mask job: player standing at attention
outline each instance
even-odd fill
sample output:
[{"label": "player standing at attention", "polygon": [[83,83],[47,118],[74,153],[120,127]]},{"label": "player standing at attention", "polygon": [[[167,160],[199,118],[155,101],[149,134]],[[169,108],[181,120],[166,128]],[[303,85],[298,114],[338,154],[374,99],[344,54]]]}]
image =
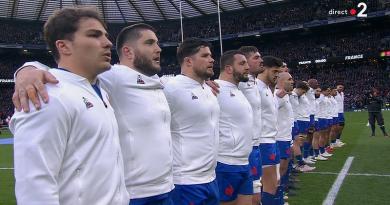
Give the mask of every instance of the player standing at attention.
[{"label": "player standing at attention", "polygon": [[[159,61],[160,57],[161,49],[158,45],[158,40],[155,33],[154,28],[146,24],[136,24],[122,29],[118,36],[116,45],[120,63],[113,66],[110,70],[99,75],[102,87],[107,90],[118,122],[120,142],[124,159],[125,177],[127,189],[130,195],[130,205],[159,204],[167,205],[172,203],[170,191],[174,188],[173,181],[172,168],[173,158],[172,154],[170,124],[170,110],[163,91],[163,86],[157,74],[161,70]],[[40,76],[35,73],[43,71],[34,69],[29,76]],[[18,77],[29,69],[24,68],[19,72]],[[150,142],[159,143],[158,147],[153,146]],[[39,66],[39,64],[33,63],[25,63]],[[146,111],[145,106],[149,108]]]},{"label": "player standing at attention", "polygon": [[271,56],[265,56],[263,59],[264,71],[258,75],[259,82],[258,85],[261,97],[262,123],[260,143],[260,148],[262,160],[263,175],[262,180],[263,185],[262,200],[262,204],[267,205],[279,204],[282,197],[282,187],[278,185],[278,173],[277,166],[280,162],[276,144],[277,128],[277,110],[274,96],[272,92],[271,86],[276,84],[277,76],[280,71],[280,67],[283,65],[281,59]]},{"label": "player standing at attention", "polygon": [[173,145],[173,154],[174,158],[173,167],[173,172],[175,188],[173,194],[174,205],[192,204],[195,205],[215,205],[219,204],[219,193],[215,170],[217,163],[217,159],[219,139],[219,120],[220,110],[217,99],[212,92],[210,87],[205,84],[205,81],[214,75],[213,67],[214,61],[210,49],[211,45],[207,42],[196,39],[188,39],[179,45],[177,52],[177,57],[178,61],[181,66],[181,75],[177,75],[167,83],[164,89],[171,112],[171,129]]},{"label": "player standing at attention", "polygon": [[251,106],[245,96],[238,88],[239,82],[248,82],[249,67],[244,54],[236,50],[231,50],[226,52],[221,56],[220,63],[221,69],[219,79],[216,81],[220,87],[220,92],[217,96],[221,111],[219,121],[220,131],[219,148],[217,162],[216,173],[221,203],[223,205],[252,205],[253,186],[248,159],[249,155],[252,150],[252,140],[253,114]]},{"label": "player standing at attention", "polygon": [[337,94],[335,97],[336,100],[338,105],[338,129],[336,143],[336,147],[341,147],[345,145],[345,143],[341,141],[341,138],[342,132],[344,128],[345,123],[344,110],[344,87],[342,84],[338,84],[336,88],[337,90]]},{"label": "player standing at attention", "polygon": [[61,81],[58,85],[46,85],[51,102],[43,105],[41,109],[31,113],[16,112],[10,126],[15,138],[14,148],[15,172],[16,183],[15,190],[18,204],[105,204],[128,204],[129,198],[124,181],[122,156],[119,142],[117,122],[105,90],[101,89],[97,75],[110,69],[111,51],[112,44],[109,40],[105,25],[96,10],[89,8],[65,8],[54,13],[45,24],[44,29],[45,40],[59,66],[49,72]]},{"label": "player standing at attention", "polygon": [[[294,82],[292,76],[287,72],[278,73],[277,88],[275,91],[275,96],[278,110],[277,123],[278,135],[277,133],[276,141],[280,154],[280,184],[283,188],[283,192],[289,181],[287,171],[288,169],[289,161],[291,157],[291,147],[292,133],[292,129],[294,122],[294,117],[292,107],[290,102],[288,93],[292,92]],[[284,196],[284,194],[281,195]]]},{"label": "player standing at attention", "polygon": [[262,175],[262,169],[260,151],[259,147],[261,134],[261,102],[260,93],[257,85],[259,80],[258,81],[257,77],[259,73],[263,72],[263,61],[261,55],[256,47],[252,46],[243,46],[238,50],[244,53],[248,63],[249,69],[248,82],[239,82],[239,88],[243,93],[251,105],[253,113],[252,139],[252,151],[249,157],[249,163],[251,172],[251,176],[253,181],[253,204],[260,204],[261,200],[261,184],[260,179]]},{"label": "player standing at attention", "polygon": [[315,79],[309,79],[308,82],[309,89],[305,95],[309,103],[310,117],[310,121],[308,133],[308,140],[307,140],[309,144],[308,145],[306,144],[308,151],[308,159],[312,161],[315,161],[314,156],[313,144],[315,131],[315,114],[316,110],[315,95],[315,89],[317,89],[319,85],[318,86],[318,81]]},{"label": "player standing at attention", "polygon": [[[303,139],[302,135],[299,132],[300,129],[298,123],[297,123],[293,126],[296,126],[297,132],[296,130],[297,134],[293,140],[293,153],[298,164],[296,169],[302,172],[304,172],[311,171],[315,169],[315,167],[311,167],[306,164],[303,159],[300,147],[301,147]],[[305,82],[299,81],[298,80],[295,87],[290,96],[290,100],[292,107],[294,115],[294,118],[297,122],[300,116],[299,98],[305,94],[309,88],[307,84]]]}]

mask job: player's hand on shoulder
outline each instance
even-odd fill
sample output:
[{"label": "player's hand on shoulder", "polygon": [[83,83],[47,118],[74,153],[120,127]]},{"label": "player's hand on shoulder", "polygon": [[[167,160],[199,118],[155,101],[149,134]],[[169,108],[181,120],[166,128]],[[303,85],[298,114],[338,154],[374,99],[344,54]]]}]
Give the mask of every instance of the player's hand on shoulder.
[{"label": "player's hand on shoulder", "polygon": [[12,99],[14,105],[17,111],[21,111],[23,109],[24,112],[30,112],[29,103],[28,103],[30,99],[33,104],[38,111],[41,107],[39,95],[46,104],[49,100],[48,94],[44,85],[44,84],[49,83],[55,84],[59,81],[50,73],[48,71],[40,70],[33,66],[26,66],[17,73],[15,80],[15,88]]}]

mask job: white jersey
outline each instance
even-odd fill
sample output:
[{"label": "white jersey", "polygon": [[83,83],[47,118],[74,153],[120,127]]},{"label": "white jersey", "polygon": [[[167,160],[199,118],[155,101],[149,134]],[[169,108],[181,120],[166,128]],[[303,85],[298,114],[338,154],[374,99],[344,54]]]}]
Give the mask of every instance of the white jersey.
[{"label": "white jersey", "polygon": [[[114,65],[111,70],[105,72],[99,75],[102,87],[107,90],[118,122],[120,142],[124,161],[124,170],[126,186],[131,198],[141,198],[158,195],[169,192],[174,188],[172,170],[173,159],[172,152],[172,143],[170,129],[170,120],[171,116],[168,104],[163,91],[163,87],[157,75],[150,77],[144,75],[124,65]],[[38,62],[27,62],[23,66],[31,65],[43,70],[49,69]]]},{"label": "white jersey", "polygon": [[315,101],[315,120],[317,121],[319,118],[320,104],[320,98],[316,98]]},{"label": "white jersey", "polygon": [[310,121],[310,105],[309,101],[306,96],[307,95],[303,95],[298,98],[299,104],[296,110],[297,118],[297,120],[302,121]]},{"label": "white jersey", "polygon": [[326,110],[326,118],[329,119],[333,119],[333,109],[332,105],[333,106],[330,94],[329,96],[325,97],[328,100],[324,101],[327,103]]},{"label": "white jersey", "polygon": [[316,101],[318,105],[318,109],[316,115],[316,117],[323,119],[327,119],[328,117],[328,113],[329,98],[325,96],[322,94],[320,94],[320,97],[316,99]]},{"label": "white jersey", "polygon": [[164,89],[171,111],[171,127],[174,156],[173,172],[174,176],[174,183],[184,185],[208,183],[215,179],[215,172],[219,141],[219,120],[220,110],[217,99],[214,95],[209,87],[204,83],[202,84],[184,75],[178,75],[167,83]]},{"label": "white jersey", "polygon": [[129,196],[126,190],[124,178],[122,157],[118,134],[118,127],[114,112],[110,104],[105,91],[101,89],[101,99],[87,79],[67,71],[56,69],[49,70],[60,82],[55,85],[47,84],[46,88],[51,102],[47,104],[43,103],[41,110],[36,111],[30,101],[31,113],[16,112],[11,121],[10,128],[14,136],[15,192],[18,204],[59,204],[63,205],[86,204],[108,204],[113,205],[129,203]]},{"label": "white jersey", "polygon": [[313,88],[309,88],[309,89],[305,94],[306,98],[308,101],[309,114],[311,115],[315,115],[316,110],[315,105],[315,90]]},{"label": "white jersey", "polygon": [[260,142],[263,143],[274,143],[276,142],[277,130],[277,111],[275,99],[273,94],[271,90],[268,85],[266,85],[263,81],[259,80],[258,79],[257,84],[259,88],[261,99],[261,105],[262,115],[261,113],[262,121],[262,125]]},{"label": "white jersey", "polygon": [[297,110],[298,112],[299,101],[299,97],[296,93],[295,91],[292,91],[290,95],[289,96],[289,100],[292,107],[293,111],[294,122],[296,122],[298,117],[298,113]]},{"label": "white jersey", "polygon": [[216,80],[220,87],[220,92],[217,97],[220,107],[219,130],[220,136],[219,141],[218,162],[231,165],[248,165],[248,159],[249,155],[252,150],[252,138],[253,114],[251,106],[246,98],[235,84],[222,80]]},{"label": "white jersey", "polygon": [[294,116],[292,107],[289,99],[289,95],[286,94],[283,98],[276,96],[277,91],[279,90],[275,90],[275,97],[277,104],[278,109],[277,124],[278,133],[276,139],[278,141],[291,141],[292,139],[291,132],[292,134],[292,128],[294,124]]},{"label": "white jersey", "polygon": [[135,70],[123,65],[114,65],[110,70],[103,73],[99,76],[102,81],[102,86],[108,91],[115,114],[118,121],[120,140],[124,161],[126,186],[131,198],[141,198],[158,195],[169,192],[174,188],[172,168],[173,161],[172,150],[172,142],[170,129],[171,117],[170,109],[164,94],[162,85],[157,74],[151,77],[143,75]]},{"label": "white jersey", "polygon": [[253,118],[252,135],[253,139],[252,142],[252,146],[259,146],[260,142],[261,132],[262,123],[261,116],[262,109],[261,111],[261,99],[259,90],[257,84],[257,79],[252,76],[249,75],[249,81],[247,82],[240,82],[238,86],[249,102],[252,108],[253,112]]},{"label": "white jersey", "polygon": [[331,106],[331,113],[332,117],[338,117],[338,105],[336,100],[335,97],[331,96],[330,98]]},{"label": "white jersey", "polygon": [[335,97],[336,100],[338,105],[338,113],[344,113],[344,92],[337,92],[337,95]]}]

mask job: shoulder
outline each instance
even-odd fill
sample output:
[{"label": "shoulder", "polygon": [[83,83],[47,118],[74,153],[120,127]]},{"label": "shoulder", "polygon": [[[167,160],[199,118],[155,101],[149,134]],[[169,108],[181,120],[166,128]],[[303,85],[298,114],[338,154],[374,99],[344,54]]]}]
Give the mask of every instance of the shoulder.
[{"label": "shoulder", "polygon": [[177,91],[179,89],[180,89],[181,80],[176,76],[177,77],[175,77],[171,79],[166,83],[165,82],[164,89],[164,93],[173,93]]}]

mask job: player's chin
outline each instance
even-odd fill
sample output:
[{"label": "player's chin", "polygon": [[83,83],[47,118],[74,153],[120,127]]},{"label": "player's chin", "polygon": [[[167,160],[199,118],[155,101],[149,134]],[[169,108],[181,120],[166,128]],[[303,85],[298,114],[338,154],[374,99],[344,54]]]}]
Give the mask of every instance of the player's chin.
[{"label": "player's chin", "polygon": [[153,65],[153,68],[157,74],[158,73],[161,71],[161,67],[160,64],[156,64],[158,65]]},{"label": "player's chin", "polygon": [[214,76],[214,74],[213,70],[208,70],[206,73],[206,74],[209,78],[213,76]]},{"label": "player's chin", "polygon": [[152,63],[154,67],[160,67],[161,65],[160,66],[160,61],[152,60]]},{"label": "player's chin", "polygon": [[110,62],[102,62],[101,64],[100,62],[99,68],[100,66],[101,70],[105,71],[110,69],[111,67],[111,66]]}]

